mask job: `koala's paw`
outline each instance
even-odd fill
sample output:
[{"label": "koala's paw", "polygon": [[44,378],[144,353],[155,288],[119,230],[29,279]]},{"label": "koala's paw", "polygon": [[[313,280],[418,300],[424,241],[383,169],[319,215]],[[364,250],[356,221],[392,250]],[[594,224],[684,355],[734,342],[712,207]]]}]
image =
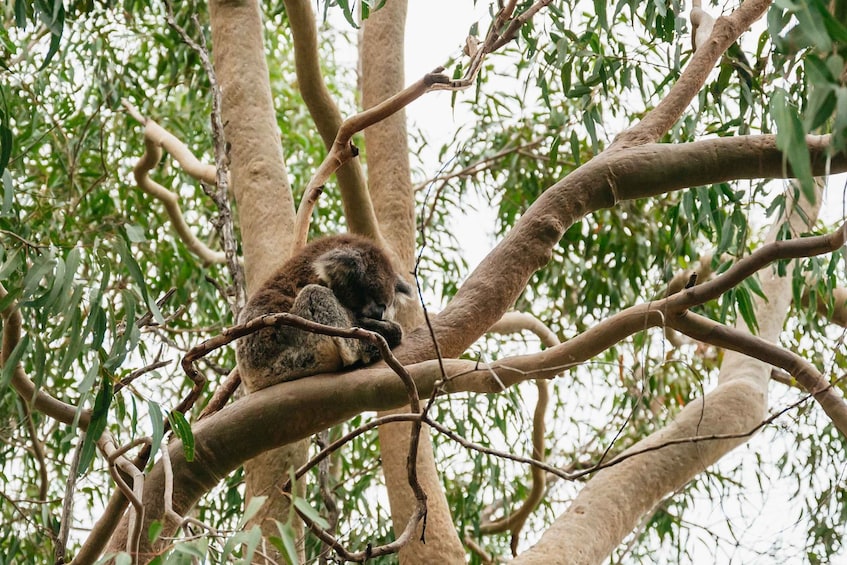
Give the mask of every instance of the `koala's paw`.
[{"label": "koala's paw", "polygon": [[362,317],[356,320],[356,324],[361,328],[378,333],[384,337],[390,348],[396,347],[402,341],[402,329],[400,325],[394,322],[385,320],[380,320]]}]

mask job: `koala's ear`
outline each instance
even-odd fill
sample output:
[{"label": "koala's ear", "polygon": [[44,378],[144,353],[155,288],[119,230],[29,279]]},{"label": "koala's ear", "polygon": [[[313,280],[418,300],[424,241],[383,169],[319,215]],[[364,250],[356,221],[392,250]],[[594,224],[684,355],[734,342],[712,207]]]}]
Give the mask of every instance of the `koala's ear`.
[{"label": "koala's ear", "polygon": [[313,266],[317,275],[321,282],[331,287],[340,282],[352,278],[361,277],[365,269],[364,261],[360,251],[352,248],[337,248],[326,252],[321,255],[314,261]]},{"label": "koala's ear", "polygon": [[411,285],[406,282],[399,274],[396,278],[395,289],[395,294],[404,298],[411,298],[413,295],[413,291]]}]

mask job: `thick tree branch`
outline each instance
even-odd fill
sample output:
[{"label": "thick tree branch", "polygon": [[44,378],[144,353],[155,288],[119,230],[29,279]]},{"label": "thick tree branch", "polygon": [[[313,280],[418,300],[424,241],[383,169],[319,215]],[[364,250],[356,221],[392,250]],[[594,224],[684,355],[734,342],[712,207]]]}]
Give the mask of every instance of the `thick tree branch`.
[{"label": "thick tree branch", "polygon": [[847,404],[842,396],[813,365],[798,355],[757,336],[725,326],[691,312],[687,312],[680,316],[667,318],[669,325],[692,338],[720,347],[741,353],[782,369],[789,373],[796,381],[814,397],[843,436],[847,437]]},{"label": "thick tree branch", "polygon": [[[602,154],[581,167],[545,191],[518,221],[515,226],[478,266],[445,309],[433,319],[433,328],[446,357],[457,357],[507,310],[523,290],[532,274],[546,264],[564,231],[586,214],[612,205],[619,200],[654,196],[689,187],[745,178],[784,178],[791,173],[785,169],[782,154],[775,146],[775,136],[763,135],[712,139],[679,145],[659,144],[643,145]],[[826,156],[830,136],[807,136],[814,175],[847,171],[847,155]],[[395,353],[404,364],[435,357],[427,328],[419,328],[406,337]],[[510,265],[505,272],[501,265]]]},{"label": "thick tree branch", "polygon": [[306,242],[311,215],[315,205],[331,175],[340,167],[358,155],[358,150],[351,142],[353,135],[391,116],[415,100],[431,90],[434,84],[445,83],[449,81],[439,68],[383,102],[344,121],[340,126],[328,154],[308,182],[298,209],[295,230],[297,248],[304,246]]},{"label": "thick tree branch", "polygon": [[222,88],[222,116],[227,139],[230,144],[231,172],[231,185],[239,210],[243,254],[248,294],[260,285],[291,253],[293,238],[290,231],[280,226],[293,226],[294,206],[269,84],[269,75],[263,44],[263,26],[258,3],[254,1],[238,2],[211,0],[209,6],[215,71]]},{"label": "thick tree branch", "polygon": [[[186,462],[178,445],[171,446],[175,482],[192,486],[182,491],[182,499],[174,501],[174,508],[182,514],[201,494],[245,460],[273,446],[296,441],[367,410],[384,410],[398,407],[408,402],[407,391],[391,369],[377,365],[343,375],[319,375],[270,387],[242,399],[195,425],[196,459],[190,463]],[[846,224],[833,234],[769,243],[711,281],[661,300],[628,308],[567,342],[532,355],[514,356],[483,367],[473,362],[447,359],[442,362],[448,381],[441,383],[442,372],[438,361],[432,361],[406,366],[421,394],[429,395],[436,386],[447,392],[463,390],[495,391],[525,380],[551,377],[588,359],[634,333],[692,315],[684,313],[691,307],[714,298],[771,262],[781,259],[818,254],[840,248],[847,236]],[[706,408],[700,403],[689,403],[671,427],[638,447],[663,444],[671,437],[693,437],[702,435],[698,430],[723,429],[723,424],[711,421],[713,411],[708,406],[720,407],[723,413],[745,386],[758,395],[745,379],[727,382],[705,398]],[[792,355],[772,346],[767,353],[775,355],[770,362],[778,362],[815,395],[818,401],[830,403],[826,408],[828,414],[845,414],[843,400],[805,364]],[[162,478],[157,464],[150,475],[145,500],[149,519],[156,518]],[[736,439],[721,436],[712,446],[682,446],[694,457],[703,450],[709,453],[707,460],[717,457]],[[737,423],[738,434],[747,434],[763,421],[755,414],[748,414]],[[329,411],[325,402],[327,394],[338,400]],[[764,356],[758,341],[750,354]],[[710,335],[698,330],[695,337],[709,341]],[[681,323],[675,325],[678,329],[695,331]]]},{"label": "thick tree branch", "polygon": [[745,0],[730,16],[718,18],[711,31],[708,41],[699,46],[679,79],[656,107],[652,110],[636,125],[618,135],[613,144],[612,148],[633,146],[656,141],[675,123],[700,90],[714,67],[724,53],[740,36],[747,28],[764,15],[772,0]]},{"label": "thick tree branch", "polygon": [[[284,0],[293,42],[296,70],[300,92],[327,150],[331,150],[343,120],[340,112],[327,87],[321,72],[315,16],[308,0]],[[356,159],[349,159],[335,171],[349,231],[366,235],[374,239],[379,239],[379,229],[360,161]]]}]

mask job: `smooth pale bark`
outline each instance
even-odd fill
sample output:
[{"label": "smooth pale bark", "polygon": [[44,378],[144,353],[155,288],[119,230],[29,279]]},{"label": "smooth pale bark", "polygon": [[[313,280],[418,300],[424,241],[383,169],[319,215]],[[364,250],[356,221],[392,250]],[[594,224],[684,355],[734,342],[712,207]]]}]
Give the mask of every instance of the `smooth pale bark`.
[{"label": "smooth pale bark", "polygon": [[[600,471],[588,482],[568,509],[544,534],[537,544],[516,559],[515,564],[591,564],[603,562],[622,541],[665,497],[682,487],[698,474],[749,438],[702,441],[672,445],[624,460],[619,464]],[[766,418],[771,366],[736,352],[727,351],[722,362],[717,387],[703,398],[686,406],[671,424],[632,446],[626,453],[663,445],[669,441],[700,436],[746,434]],[[785,277],[778,277],[772,265],[759,272],[762,288],[768,299],[754,298],[761,338],[777,342],[791,303],[791,281],[794,262],[789,262]],[[805,204],[803,214],[796,211],[789,217],[794,233],[809,230],[801,218],[817,219],[822,193],[820,183],[816,205]],[[780,222],[775,222],[765,242],[775,241]],[[747,331],[745,321],[737,320],[736,329]]]},{"label": "smooth pale bark", "polygon": [[[364,131],[369,189],[384,241],[391,247],[401,272],[410,273],[414,268],[416,241],[414,198],[411,176],[405,111],[402,110]],[[363,23],[360,51],[363,109],[371,108],[404,88],[404,47],[407,0],[390,0]],[[465,563],[465,553],[456,531],[434,460],[429,429],[423,428],[416,460],[418,478],[428,497],[425,544],[417,534],[400,552],[400,559],[403,564],[423,563]],[[416,508],[416,500],[408,482],[407,465],[411,424],[397,423],[379,427],[379,433],[383,472],[389,497],[394,531],[398,534],[402,532]],[[398,309],[398,320],[406,330],[419,326],[423,320],[420,306],[411,305]]]},{"label": "smooth pale bark", "polygon": [[286,168],[271,94],[263,41],[263,28],[258,3],[254,0],[233,1],[212,0],[209,5],[215,70],[222,93],[222,108],[226,139],[230,146],[232,188],[237,202],[248,293],[256,289],[286,258],[291,245],[291,232],[285,227],[293,225],[295,210]]},{"label": "smooth pale bark", "polygon": [[[318,38],[315,19],[310,0],[284,0],[294,46],[296,70],[300,92],[327,150],[331,148],[343,120],[340,111],[330,93],[322,73],[318,50]],[[342,198],[342,204],[349,231],[369,236],[375,239],[379,237],[379,231],[371,200],[367,188],[363,170],[359,159],[353,159],[341,166],[335,173]]]},{"label": "smooth pale bark", "polygon": [[[272,98],[263,41],[263,27],[258,3],[253,0],[234,2],[212,0],[209,5],[215,68],[223,95],[222,108],[226,137],[230,147],[232,184],[238,207],[248,297],[290,254],[295,213]],[[268,500],[249,523],[261,525],[264,536],[279,535],[275,520],[286,522],[289,517],[289,501],[275,486],[285,480],[289,469],[298,467],[306,460],[309,440],[302,440],[264,453],[244,464],[247,501],[257,495],[267,496]],[[280,557],[274,547],[266,546],[265,552],[276,559]],[[302,538],[302,524],[297,520],[295,526],[298,538]]]},{"label": "smooth pale bark", "polygon": [[[259,7],[255,0],[227,1],[212,0],[209,5],[215,70],[222,95],[222,115],[230,156],[231,186],[238,205],[246,281],[249,293],[257,288],[287,256],[292,240],[292,229],[295,213],[272,100],[263,42],[263,30]],[[257,494],[271,494],[277,490],[269,487],[285,479],[287,468],[303,464],[308,443],[302,441],[262,454],[260,459],[245,463],[248,497]],[[273,501],[253,520],[262,523],[264,534],[278,534],[275,524],[264,517],[287,520],[287,502]],[[185,512],[198,500],[193,490],[176,483],[173,504],[179,512]],[[153,488],[145,490],[145,504],[151,503],[156,509],[149,518],[162,516],[162,491],[154,480]],[[126,526],[125,519],[110,543],[110,550],[121,550],[125,544]],[[146,554],[153,549],[144,535],[141,540],[141,553]],[[209,489],[220,477],[211,480],[197,479]],[[175,524],[167,522],[164,535],[174,532]]]}]

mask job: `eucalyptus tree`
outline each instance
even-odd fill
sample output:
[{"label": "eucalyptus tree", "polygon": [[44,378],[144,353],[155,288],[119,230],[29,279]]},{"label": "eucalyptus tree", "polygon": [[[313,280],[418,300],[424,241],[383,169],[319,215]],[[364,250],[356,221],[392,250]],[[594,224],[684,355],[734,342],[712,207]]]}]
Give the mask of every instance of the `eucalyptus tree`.
[{"label": "eucalyptus tree", "polygon": [[[405,43],[406,1],[309,3],[302,0],[155,4],[16,0],[3,11],[0,95],[2,406],[2,562],[114,559],[119,562],[375,560],[406,563],[489,562],[511,554],[518,563],[672,562],[765,556],[823,562],[843,553],[844,488],[839,483],[847,430],[842,329],[847,323],[843,173],[847,168],[847,29],[844,3],[741,1],[724,7],[655,2],[499,2],[468,25],[468,39],[422,77],[404,77],[405,50],[427,49]],[[396,313],[406,337],[381,363],[333,375],[317,375],[241,395],[232,341],[266,323],[302,324],[283,315],[252,322],[237,317],[246,297],[309,236],[340,231],[362,233],[382,243],[421,295]],[[458,124],[438,137],[408,126],[405,111],[437,95]],[[469,231],[486,230],[497,244],[471,272],[464,259]],[[493,225],[466,227],[480,204],[496,214]],[[455,13],[432,4],[432,34]]]}]

